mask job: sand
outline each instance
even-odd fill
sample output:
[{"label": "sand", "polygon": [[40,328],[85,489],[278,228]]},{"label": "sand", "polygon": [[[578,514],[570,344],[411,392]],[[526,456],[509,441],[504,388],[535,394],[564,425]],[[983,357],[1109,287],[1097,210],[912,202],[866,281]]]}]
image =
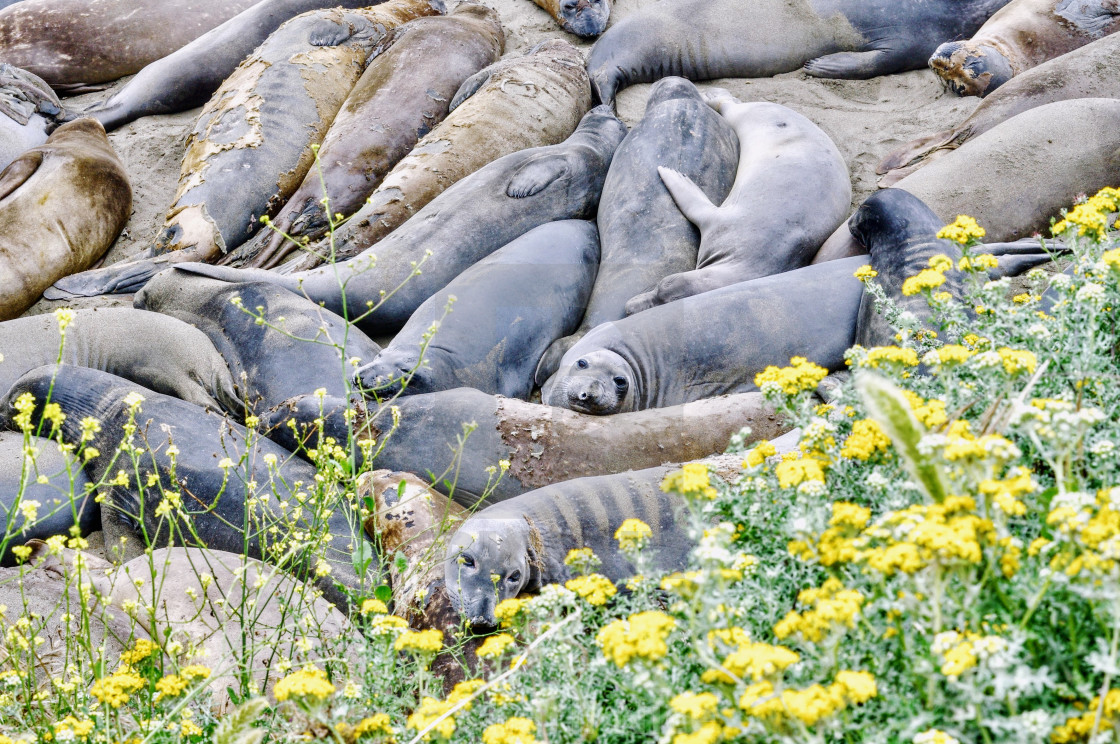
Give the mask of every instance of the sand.
[{"label": "sand", "polygon": [[[853,188],[853,209],[876,189],[875,166],[890,150],[916,137],[955,126],[969,115],[980,99],[959,97],[944,89],[940,81],[929,69],[863,81],[821,80],[796,72],[767,79],[724,79],[699,84],[701,88],[723,87],[743,101],[771,101],[791,107],[820,126],[835,142],[850,168]],[[120,261],[146,248],[158,232],[175,193],[186,138],[200,110],[168,116],[146,117],[110,133],[109,137],[129,172],[134,192],[133,210],[127,227],[103,259],[104,264]],[[481,0],[498,11],[507,34],[506,55],[519,55],[545,39],[556,37],[574,42],[587,54],[592,42],[564,33],[547,13],[528,0]],[[620,118],[631,126],[641,119],[650,86],[637,85],[620,92],[617,105]],[[59,302],[40,301],[29,313],[48,312],[61,305],[84,306],[130,303],[128,296]],[[64,105],[78,111],[110,96],[126,79],[101,92],[65,99]],[[617,0],[612,13],[612,24],[642,6],[659,0]]]}]

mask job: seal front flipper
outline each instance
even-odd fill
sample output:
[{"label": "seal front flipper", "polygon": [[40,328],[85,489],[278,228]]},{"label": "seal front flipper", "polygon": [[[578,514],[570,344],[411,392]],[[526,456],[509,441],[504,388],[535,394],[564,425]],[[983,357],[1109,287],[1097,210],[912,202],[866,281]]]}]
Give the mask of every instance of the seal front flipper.
[{"label": "seal front flipper", "polygon": [[534,195],[542,191],[552,183],[567,175],[570,169],[567,159],[550,154],[542,157],[531,159],[521,166],[511,178],[506,189],[506,194],[513,198],[526,198]]},{"label": "seal front flipper", "polygon": [[827,55],[811,60],[804,65],[803,71],[812,76],[824,78],[845,79],[866,79],[888,74],[898,71],[899,65],[898,61],[885,51],[878,50],[859,52],[843,52]]},{"label": "seal front flipper", "polygon": [[453,98],[449,108],[449,113],[452,112],[464,102],[489,82],[493,73],[492,65],[468,77],[461,85]]},{"label": "seal front flipper", "polygon": [[658,166],[658,172],[665,186],[683,215],[696,226],[701,228],[713,218],[718,209],[692,180],[679,172],[663,166]]},{"label": "seal front flipper", "polygon": [[145,256],[133,260],[122,262],[106,267],[86,271],[62,278],[44,292],[44,298],[51,300],[61,300],[76,297],[91,297],[112,294],[131,294],[141,289],[155,275],[176,261],[177,257],[162,256],[154,257]]},{"label": "seal front flipper", "polygon": [[27,181],[37,171],[43,160],[43,155],[41,151],[36,150],[24,154],[8,165],[0,175],[0,200],[9,196]]}]

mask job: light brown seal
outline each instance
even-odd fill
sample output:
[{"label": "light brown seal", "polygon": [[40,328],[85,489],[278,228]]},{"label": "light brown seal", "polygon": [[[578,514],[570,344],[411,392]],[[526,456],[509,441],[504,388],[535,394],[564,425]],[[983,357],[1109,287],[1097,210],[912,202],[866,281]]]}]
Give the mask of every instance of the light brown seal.
[{"label": "light brown seal", "polygon": [[595,37],[604,32],[609,20],[611,9],[611,0],[533,0],[533,2],[551,15],[566,32],[583,37]]}]

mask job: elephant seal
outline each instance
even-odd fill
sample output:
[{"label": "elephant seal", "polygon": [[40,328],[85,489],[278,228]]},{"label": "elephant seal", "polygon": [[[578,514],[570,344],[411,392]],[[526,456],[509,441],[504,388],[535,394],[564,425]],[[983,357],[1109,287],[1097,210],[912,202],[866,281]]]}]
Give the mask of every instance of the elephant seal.
[{"label": "elephant seal", "polygon": [[225,361],[205,335],[190,325],[170,316],[128,308],[95,308],[75,311],[66,328],[64,344],[58,320],[50,314],[18,318],[0,323],[0,393],[6,391],[22,375],[35,368],[60,361],[70,365],[95,368],[132,381],[156,391],[217,411],[236,405],[240,397]]},{"label": "elephant seal", "polygon": [[0,170],[7,167],[12,161],[31,148],[40,146],[48,140],[48,131],[57,124],[62,115],[61,104],[52,89],[42,80],[31,73],[8,64],[0,63]]},{"label": "elephant seal", "polygon": [[83,111],[83,115],[96,118],[110,131],[144,116],[176,113],[203,105],[240,64],[284,22],[302,13],[331,7],[358,8],[374,4],[367,0],[262,0],[177,50],[148,64],[107,100]]},{"label": "elephant seal", "polygon": [[504,49],[504,34],[497,13],[480,3],[463,2],[447,16],[418,19],[403,26],[393,34],[390,48],[372,60],[346,100],[324,138],[318,153],[318,161],[272,222],[270,230],[260,230],[239,253],[258,255],[253,264],[266,269],[275,263],[271,256],[288,254],[288,240],[317,237],[330,229],[322,199],[328,198],[330,214],[350,215],[359,210],[389,171],[412,151],[418,140],[445,119],[454,94],[468,78],[498,59]]},{"label": "elephant seal", "polygon": [[0,321],[14,318],[26,311],[55,280],[86,268],[103,255],[125,226],[131,211],[132,191],[126,171],[97,120],[85,118],[68,123],[55,130],[46,143],[25,152],[0,173],[0,275],[5,278],[0,290]]},{"label": "elephant seal", "polygon": [[[397,163],[361,209],[331,235],[309,249],[291,265],[294,270],[313,268],[326,260],[350,259],[386,237],[455,183],[500,158],[526,149],[556,144],[570,136],[591,106],[591,88],[579,49],[564,40],[551,40],[541,43],[522,56],[503,59],[467,79],[452,100],[447,118],[419,141],[410,154]],[[290,241],[268,254],[250,255],[249,246],[230,255],[228,263],[262,267],[274,265],[296,249]],[[296,239],[323,237],[324,231],[293,234]]]},{"label": "elephant seal", "polygon": [[767,77],[800,69],[816,77],[864,79],[923,67],[934,49],[943,41],[971,36],[1006,0],[759,0],[745,4],[735,0],[685,0],[681,2],[650,4],[612,26],[594,45],[587,64],[593,87],[601,102],[610,103],[621,88],[671,75],[701,80],[729,77]]},{"label": "elephant seal", "polygon": [[[734,185],[723,203],[716,207],[702,190],[686,176],[662,166],[657,169],[679,209],[702,233],[695,269],[667,276],[653,289],[626,302],[627,314],[726,286],[803,267],[809,264],[822,244],[848,214],[851,202],[851,181],[845,161],[828,135],[806,118],[784,106],[766,102],[742,103],[728,96],[713,104],[735,129],[740,143],[740,157]],[[808,183],[813,183],[812,199],[800,204],[790,198]]]},{"label": "elephant seal", "polygon": [[[135,307],[172,316],[193,326],[206,336],[226,361],[244,395],[225,407],[228,412],[242,415],[272,407],[289,398],[323,388],[331,395],[347,395],[355,366],[352,360],[371,361],[380,351],[380,347],[341,318],[311,302],[276,286],[260,283],[232,284],[171,269],[156,276],[133,300]],[[261,314],[267,323],[256,323]],[[232,302],[239,297],[239,306]]]},{"label": "elephant seal", "polygon": [[599,235],[594,223],[577,220],[551,222],[534,229],[470,267],[418,308],[392,342],[369,364],[357,370],[357,387],[380,399],[396,393],[413,394],[467,387],[508,397],[528,398],[534,387],[533,374],[544,351],[556,339],[574,330],[584,311],[599,264]]},{"label": "elephant seal", "polygon": [[[352,430],[357,440],[372,439],[379,443],[372,454],[375,466],[429,476],[436,489],[467,507],[504,500],[537,488],[579,477],[614,473],[700,458],[725,450],[732,435],[749,425],[754,438],[772,439],[789,429],[758,392],[706,399],[683,405],[602,418],[462,388],[430,394],[401,397],[392,403],[400,412],[396,424],[391,408],[357,400],[305,398],[291,400],[262,418],[262,430],[287,449],[298,452],[317,441],[316,419],[323,418],[322,433],[344,443]],[[503,476],[495,468],[503,460],[510,464]],[[471,431],[461,444],[465,427]]]},{"label": "elephant seal", "polygon": [[877,173],[883,176],[879,181],[880,187],[889,187],[935,158],[940,157],[1014,116],[1036,107],[1062,100],[1097,97],[1106,98],[1120,98],[1120,34],[1113,34],[1026,71],[984,98],[968,118],[954,128],[914,140],[891,152],[877,167]]},{"label": "elephant seal", "polygon": [[609,20],[611,9],[611,0],[533,0],[534,3],[549,13],[566,32],[582,37],[594,37],[603,33]]},{"label": "elephant seal", "polygon": [[1025,71],[1120,30],[1120,4],[1115,0],[1014,0],[996,12],[969,40],[941,43],[927,63],[950,89],[962,96],[985,96]]},{"label": "elephant seal", "polygon": [[688,532],[686,503],[678,494],[662,492],[658,484],[674,469],[659,467],[635,472],[576,479],[542,488],[475,512],[451,537],[443,566],[445,584],[453,605],[476,632],[497,626],[494,609],[503,600],[571,579],[574,574],[564,561],[570,550],[590,548],[602,563],[596,571],[616,583],[636,574],[635,566],[620,549],[615,535],[626,519],[640,519],[652,530],[645,553],[651,560],[651,568],[661,573],[685,569],[694,543]]},{"label": "elephant seal", "polygon": [[[80,461],[71,454],[63,452],[55,441],[32,435],[30,442],[36,453],[33,460],[26,457],[23,433],[0,432],[0,549],[0,565],[13,565],[11,548],[33,539],[44,539],[56,535],[69,535],[69,530],[77,524],[83,536],[100,528],[100,504],[95,502],[94,486],[85,475]],[[37,515],[30,523],[19,508],[28,504],[38,502]],[[46,478],[46,482],[39,482],[40,477]]]},{"label": "elephant seal", "polygon": [[[20,378],[0,405],[0,414],[10,422],[15,415],[14,402],[23,393],[32,393],[37,404],[30,417],[34,426],[42,420],[45,401],[58,404],[65,416],[60,428],[63,441],[77,446],[82,439],[81,419],[94,416],[102,425],[89,444],[100,453],[84,464],[90,480],[106,485],[102,517],[122,521],[143,544],[162,548],[172,540],[178,545],[192,545],[248,555],[309,576],[320,557],[329,564],[331,572],[314,580],[327,599],[345,609],[348,590],[362,589],[366,578],[358,575],[350,559],[363,535],[351,525],[358,520],[355,507],[334,491],[315,493],[315,468],[265,438],[249,436],[244,428],[177,398],[162,395],[99,370],[63,365],[38,368]],[[330,530],[319,552],[308,545],[292,546],[286,538],[295,531],[317,533],[324,527]],[[325,520],[309,508],[298,514],[283,505],[321,500],[332,512]],[[115,457],[121,445],[133,440],[126,425],[134,421],[142,452]],[[226,457],[234,463],[226,469],[217,465]],[[147,484],[151,476],[158,480],[159,486]],[[179,452],[168,455],[172,443]]]},{"label": "elephant seal", "polygon": [[695,268],[700,239],[698,230],[681,214],[657,172],[657,166],[668,166],[687,176],[715,201],[724,201],[733,183],[741,146],[733,128],[709,106],[693,84],[679,77],[664,78],[652,86],[643,118],[617,148],[605,181],[597,215],[602,254],[594,288],[578,331],[550,345],[535,376],[539,385],[554,373],[561,357],[573,343],[597,325],[624,318],[626,301],[653,288],[663,277]]},{"label": "elephant seal", "polygon": [[283,205],[315,161],[311,146],[320,142],[360,74],[369,55],[393,28],[417,17],[442,12],[444,0],[392,0],[381,5],[358,10],[330,9],[303,14],[284,23],[226,80],[204,108],[188,138],[177,191],[163,227],[151,248],[138,259],[66,278],[53,289],[51,298],[133,292],[170,263],[214,259],[241,244],[260,227],[259,216],[270,214]]},{"label": "elephant seal", "polygon": [[260,0],[101,0],[92,8],[89,0],[25,0],[0,11],[0,59],[38,75],[56,89],[76,92],[135,73],[148,64],[167,55],[255,4]]},{"label": "elephant seal", "polygon": [[[605,415],[678,405],[717,395],[755,391],[754,376],[770,365],[786,365],[792,357],[801,356],[832,371],[844,368],[844,354],[855,338],[855,320],[863,291],[853,274],[863,260],[850,258],[739,283],[660,306],[593,329],[563,356],[559,370],[542,388],[543,403],[594,415]],[[717,323],[717,319],[733,319],[731,323]]]},{"label": "elephant seal", "polygon": [[267,281],[304,296],[345,318],[348,314],[363,331],[374,336],[399,330],[421,304],[473,264],[537,226],[558,220],[590,217],[596,209],[612,154],[627,132],[625,127],[606,106],[589,111],[573,134],[562,144],[520,151],[498,159],[443,192],[398,230],[352,260],[286,276],[259,269],[240,269],[202,264],[179,265],[183,270],[232,282]]}]

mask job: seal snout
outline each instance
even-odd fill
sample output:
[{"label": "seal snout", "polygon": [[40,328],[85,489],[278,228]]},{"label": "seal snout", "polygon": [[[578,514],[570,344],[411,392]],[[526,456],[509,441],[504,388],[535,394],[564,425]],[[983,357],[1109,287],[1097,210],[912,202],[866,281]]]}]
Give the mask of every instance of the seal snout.
[{"label": "seal snout", "polygon": [[610,12],[609,0],[561,0],[559,12],[563,28],[570,33],[584,37],[591,37],[600,35],[605,30]]},{"label": "seal snout", "polygon": [[1015,73],[1008,59],[994,47],[969,41],[955,41],[941,44],[929,60],[929,66],[956,94],[963,96],[986,96],[1013,77]]}]

